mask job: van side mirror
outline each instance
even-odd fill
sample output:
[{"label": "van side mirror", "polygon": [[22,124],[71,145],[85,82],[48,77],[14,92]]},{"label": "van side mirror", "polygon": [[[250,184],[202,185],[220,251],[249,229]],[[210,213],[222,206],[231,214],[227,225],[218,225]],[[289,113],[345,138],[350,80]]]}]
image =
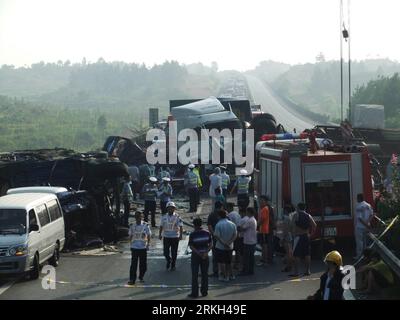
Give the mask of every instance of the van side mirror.
[{"label": "van side mirror", "polygon": [[35,231],[39,231],[39,226],[36,224],[31,224],[29,227],[29,232]]}]

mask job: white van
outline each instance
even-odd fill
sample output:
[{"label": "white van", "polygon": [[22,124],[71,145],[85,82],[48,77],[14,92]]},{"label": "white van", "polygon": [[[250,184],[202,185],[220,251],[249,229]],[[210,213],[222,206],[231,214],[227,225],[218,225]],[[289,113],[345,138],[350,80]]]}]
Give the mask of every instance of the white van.
[{"label": "white van", "polygon": [[59,262],[59,253],[63,249],[65,242],[65,236],[64,221],[61,207],[56,195],[47,193],[21,193],[0,197],[0,274],[9,274],[29,272],[31,279],[39,278],[40,266],[47,261],[52,265],[56,267]]}]

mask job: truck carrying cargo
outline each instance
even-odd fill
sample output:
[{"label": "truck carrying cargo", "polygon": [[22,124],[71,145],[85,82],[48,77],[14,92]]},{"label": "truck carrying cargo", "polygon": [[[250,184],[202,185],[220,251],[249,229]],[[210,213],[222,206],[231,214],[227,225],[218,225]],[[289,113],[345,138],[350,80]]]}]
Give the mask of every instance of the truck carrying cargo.
[{"label": "truck carrying cargo", "polygon": [[352,107],[351,114],[351,121],[353,128],[379,129],[385,129],[385,122],[384,105],[375,105],[359,104]]}]

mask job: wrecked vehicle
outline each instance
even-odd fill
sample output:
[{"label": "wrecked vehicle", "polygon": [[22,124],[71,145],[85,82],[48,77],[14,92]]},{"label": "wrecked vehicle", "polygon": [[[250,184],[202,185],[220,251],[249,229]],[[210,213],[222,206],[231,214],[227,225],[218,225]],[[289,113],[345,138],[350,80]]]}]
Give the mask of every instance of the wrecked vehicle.
[{"label": "wrecked vehicle", "polygon": [[60,149],[35,150],[19,151],[0,154],[0,195],[5,195],[10,188],[57,185],[66,189],[47,189],[57,195],[65,213],[67,248],[87,246],[94,243],[117,241],[119,233],[125,233],[119,225],[120,202],[119,195],[120,180],[128,175],[127,166],[120,161],[109,157],[104,152],[82,153],[77,153],[71,150]]}]

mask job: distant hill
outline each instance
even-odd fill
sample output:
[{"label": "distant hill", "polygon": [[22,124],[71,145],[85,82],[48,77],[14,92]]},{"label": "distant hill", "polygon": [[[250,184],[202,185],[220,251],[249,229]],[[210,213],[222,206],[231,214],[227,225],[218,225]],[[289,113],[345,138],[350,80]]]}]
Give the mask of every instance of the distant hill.
[{"label": "distant hill", "polygon": [[0,151],[11,151],[16,149],[66,147],[81,151],[86,151],[102,147],[106,135],[118,135],[132,128],[142,128],[148,126],[148,107],[160,107],[160,118],[166,117],[169,109],[168,104],[169,99],[202,98],[217,94],[221,77],[217,74],[217,66],[207,67],[200,63],[188,66],[182,65],[175,61],[168,61],[150,68],[144,65],[120,62],[108,62],[100,59],[95,63],[86,63],[73,64],[69,62],[47,63],[41,62],[28,67],[17,68],[5,65],[0,68]]},{"label": "distant hill", "polygon": [[87,108],[115,108],[119,109],[130,108],[138,109],[142,111],[150,107],[164,107],[167,111],[168,100],[172,99],[201,97],[215,94],[219,82],[216,70],[198,63],[195,67],[182,65],[175,61],[167,61],[160,65],[155,65],[151,68],[140,64],[120,62],[107,62],[101,58],[95,63],[88,63],[84,61],[78,64],[73,64],[69,62],[47,63],[41,62],[28,67],[16,68],[4,65],[0,70],[0,95],[22,98],[37,104],[56,105],[64,107]]}]

